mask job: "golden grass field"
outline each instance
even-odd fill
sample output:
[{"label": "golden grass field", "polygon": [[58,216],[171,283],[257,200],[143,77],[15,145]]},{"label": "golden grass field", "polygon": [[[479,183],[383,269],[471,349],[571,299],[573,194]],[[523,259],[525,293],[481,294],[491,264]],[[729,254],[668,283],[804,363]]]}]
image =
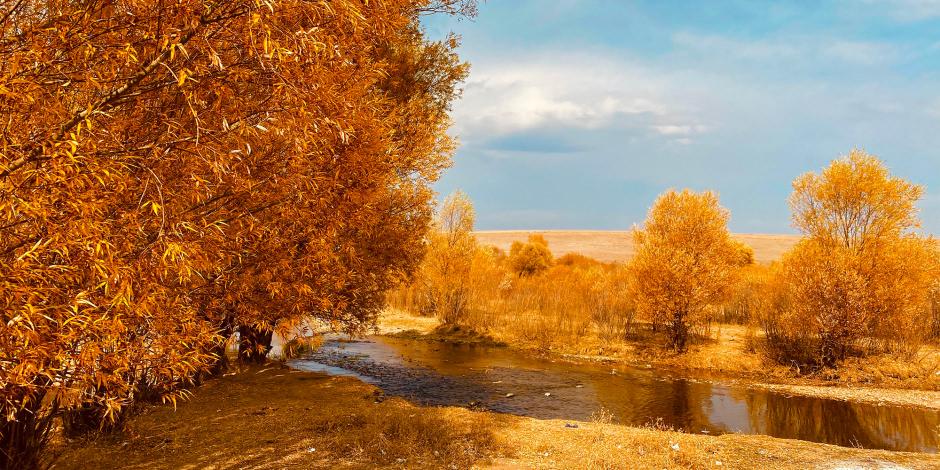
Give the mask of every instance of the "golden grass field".
[{"label": "golden grass field", "polygon": [[[584,255],[605,262],[621,262],[629,260],[633,256],[634,246],[630,231],[550,230],[533,231],[517,230],[508,230],[504,231],[476,231],[475,234],[479,242],[485,245],[492,245],[507,251],[513,241],[524,241],[532,234],[540,234],[544,236],[555,256],[573,253]],[[768,263],[778,259],[799,240],[800,235],[772,234],[733,234],[734,238],[745,243],[754,249],[755,259],[758,263]]]}]

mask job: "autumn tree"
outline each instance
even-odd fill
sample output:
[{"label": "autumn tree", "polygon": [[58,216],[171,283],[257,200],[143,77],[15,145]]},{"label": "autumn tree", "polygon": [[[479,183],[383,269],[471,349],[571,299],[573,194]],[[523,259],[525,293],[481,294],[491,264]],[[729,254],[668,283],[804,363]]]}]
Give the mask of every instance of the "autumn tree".
[{"label": "autumn tree", "polygon": [[794,224],[804,235],[804,239],[785,255],[781,271],[784,301],[779,309],[768,313],[764,320],[769,339],[782,359],[795,359],[832,366],[852,352],[863,338],[882,340],[892,346],[917,345],[930,322],[930,294],[937,281],[938,254],[935,242],[914,232],[919,225],[916,204],[923,194],[922,187],[891,175],[879,159],[860,150],[854,150],[845,157],[834,161],[819,174],[807,173],[794,180],[790,201]]},{"label": "autumn tree", "polygon": [[430,219],[431,184],[447,164],[454,144],[446,134],[449,106],[467,69],[455,55],[456,39],[428,42],[419,29],[421,12],[460,8],[461,2],[335,0],[330,2],[248,0],[155,2],[147,0],[92,1],[24,0],[0,4],[0,241],[0,466],[37,466],[37,452],[56,418],[76,427],[112,424],[138,399],[175,400],[195,376],[217,365],[224,341],[234,331],[243,332],[242,358],[262,360],[272,330],[312,316],[343,330],[362,331],[381,307],[384,290],[415,266]]},{"label": "autumn tree", "polygon": [[691,329],[705,320],[707,309],[719,304],[727,298],[742,260],[739,247],[731,238],[727,228],[728,212],[720,206],[717,195],[711,192],[697,193],[687,190],[679,192],[672,190],[660,196],[654,203],[642,228],[636,229],[633,234],[637,252],[631,263],[632,286],[638,314],[647,319],[666,328],[671,346],[678,351],[684,351],[687,346]]},{"label": "autumn tree", "polygon": [[[277,273],[284,279],[275,284],[265,279],[264,285],[287,286],[293,284],[306,291],[278,289],[276,296],[254,294],[249,291],[235,302],[232,309],[249,322],[240,322],[241,338],[261,340],[244,343],[242,358],[262,361],[269,347],[272,328],[289,329],[304,318],[303,312],[319,312],[318,317],[350,332],[361,332],[372,323],[385,302],[385,292],[418,266],[423,250],[423,241],[431,222],[431,202],[433,194],[429,186],[449,164],[454,143],[447,134],[450,104],[459,91],[457,86],[467,73],[467,65],[460,61],[455,51],[458,43],[454,36],[438,42],[426,41],[417,22],[413,21],[375,49],[376,58],[384,61],[385,73],[375,84],[380,111],[387,121],[383,125],[359,130],[358,141],[341,146],[346,155],[333,166],[339,172],[332,172],[329,163],[317,171],[334,174],[350,183],[332,204],[336,214],[353,214],[355,218],[334,217],[316,230],[304,219],[269,211],[280,223],[270,225],[278,230],[278,236],[267,236],[260,239],[274,250],[284,250],[284,229],[293,228],[296,232],[289,240],[298,245],[297,255]],[[327,278],[321,271],[308,266],[336,265],[336,279]],[[269,256],[254,256],[262,269],[270,269]],[[347,169],[352,163],[362,166],[351,180]],[[305,252],[317,256],[325,250],[328,260],[300,256]],[[391,158],[375,159],[384,153]],[[252,318],[263,320],[251,325]],[[378,180],[369,178],[373,175],[380,175]],[[297,188],[309,192],[313,188]]]},{"label": "autumn tree", "polygon": [[475,216],[472,204],[467,196],[461,191],[457,191],[445,198],[436,215],[433,228],[428,238],[428,245],[421,271],[421,281],[427,300],[427,307],[429,311],[439,317],[444,324],[459,324],[466,314],[471,302],[471,269],[478,249],[473,231]]},{"label": "autumn tree", "polygon": [[553,256],[548,246],[547,240],[540,234],[531,234],[526,242],[515,241],[511,244],[508,260],[512,271],[520,276],[531,276],[543,272],[551,266],[553,262]]}]

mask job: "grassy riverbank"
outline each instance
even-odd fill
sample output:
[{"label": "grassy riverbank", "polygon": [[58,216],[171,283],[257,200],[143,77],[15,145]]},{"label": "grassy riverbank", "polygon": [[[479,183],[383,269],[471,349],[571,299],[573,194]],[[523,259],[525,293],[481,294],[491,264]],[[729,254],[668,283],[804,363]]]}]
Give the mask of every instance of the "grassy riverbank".
[{"label": "grassy riverbank", "polygon": [[601,420],[586,422],[534,419],[448,407],[418,407],[400,399],[384,399],[377,389],[355,379],[300,372],[276,365],[265,368],[249,369],[207,383],[195,390],[192,398],[175,408],[167,405],[149,407],[131,420],[125,433],[107,437],[58,443],[60,457],[54,468],[360,468],[659,468],[876,468],[889,462],[911,468],[938,468],[940,459],[933,455],[864,450],[759,436],[736,435],[708,436],[609,424]]},{"label": "grassy riverbank", "polygon": [[914,362],[887,357],[876,357],[844,364],[840,369],[801,375],[794,370],[772,362],[748,347],[747,328],[739,325],[717,325],[710,340],[694,345],[685,354],[677,354],[664,350],[657,342],[646,339],[611,341],[588,335],[575,344],[556,342],[547,350],[541,345],[509,333],[497,331],[483,335],[475,332],[440,328],[440,323],[434,318],[417,316],[398,310],[387,310],[380,318],[378,328],[379,334],[397,335],[426,340],[497,343],[524,349],[533,349],[574,360],[623,362],[643,367],[647,366],[676,369],[691,374],[700,374],[727,381],[740,381],[752,386],[795,394],[879,404],[891,404],[940,409],[940,377],[936,373],[940,356],[934,347],[926,347]]}]

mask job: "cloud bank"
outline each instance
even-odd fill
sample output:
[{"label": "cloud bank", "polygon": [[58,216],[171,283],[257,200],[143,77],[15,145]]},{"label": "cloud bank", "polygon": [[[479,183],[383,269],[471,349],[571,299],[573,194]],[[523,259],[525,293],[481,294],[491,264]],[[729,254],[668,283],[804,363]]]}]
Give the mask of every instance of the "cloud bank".
[{"label": "cloud bank", "polygon": [[[642,220],[651,201],[666,188],[716,189],[732,213],[731,229],[746,232],[791,232],[786,201],[793,178],[806,171],[815,171],[856,146],[880,156],[896,174],[928,186],[928,196],[921,206],[925,229],[940,234],[940,153],[940,44],[933,33],[940,28],[940,2],[901,1],[867,6],[864,1],[830,3],[818,8],[788,4],[764,8],[745,2],[679,6],[657,2],[487,2],[475,23],[437,25],[442,32],[453,29],[464,35],[464,54],[473,65],[462,100],[454,108],[455,131],[462,143],[454,167],[437,187],[443,194],[457,188],[466,189],[476,204],[480,229],[550,228],[623,229]],[[539,18],[530,23],[518,18]]]}]

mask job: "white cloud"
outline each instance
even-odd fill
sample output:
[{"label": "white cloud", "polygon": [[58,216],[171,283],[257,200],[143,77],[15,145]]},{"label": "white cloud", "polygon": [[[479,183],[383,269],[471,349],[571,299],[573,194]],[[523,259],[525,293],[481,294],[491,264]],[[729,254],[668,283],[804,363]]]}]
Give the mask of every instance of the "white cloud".
[{"label": "white cloud", "polygon": [[[868,6],[861,0],[844,0],[839,8],[795,7],[768,21],[768,7],[748,6],[747,12],[760,14],[762,20],[752,25],[744,13],[731,30],[724,24],[696,23],[680,33],[675,15],[643,14],[641,6],[631,7],[646,24],[624,37],[613,28],[628,27],[628,21],[591,22],[569,28],[563,17],[554,28],[511,26],[502,21],[490,28],[481,16],[476,33],[467,34],[468,58],[473,65],[464,99],[455,105],[456,130],[464,143],[442,188],[462,186],[478,198],[481,227],[496,228],[581,226],[614,219],[620,228],[642,218],[649,200],[669,186],[720,190],[739,230],[758,231],[788,230],[786,199],[792,179],[859,145],[880,156],[902,175],[911,175],[937,193],[940,99],[935,58],[940,43],[919,27],[895,36],[891,15],[940,19],[940,2],[893,1]],[[488,2],[508,6],[516,18],[530,18],[551,8],[552,2]],[[935,196],[923,200],[923,221],[930,231],[940,234],[940,200]],[[914,9],[888,11],[901,4]],[[612,9],[601,8],[605,20]],[[526,4],[521,13],[511,7]],[[813,21],[803,21],[810,9]]]},{"label": "white cloud", "polygon": [[935,119],[940,119],[940,98],[935,98],[924,107],[924,112],[927,117]]},{"label": "white cloud", "polygon": [[682,125],[669,124],[665,125],[658,125],[652,126],[654,130],[660,134],[669,136],[674,135],[685,136],[706,131],[708,127],[701,125]]},{"label": "white cloud", "polygon": [[567,56],[555,54],[524,60],[491,60],[474,67],[463,97],[454,110],[455,128],[465,142],[481,137],[488,138],[543,127],[595,129],[625,126],[664,136],[704,132],[706,128],[691,117],[692,113],[672,95],[676,85],[671,77],[651,68],[596,55]]},{"label": "white cloud", "polygon": [[908,22],[928,20],[940,17],[940,0],[864,0],[861,2],[867,6],[875,5],[887,8],[888,13],[893,19]]},{"label": "white cloud", "polygon": [[683,32],[672,35],[673,44],[685,51],[691,51],[711,59],[726,60],[730,59],[749,61],[785,63],[825,64],[835,61],[840,63],[869,66],[888,63],[899,57],[899,52],[893,45],[872,41],[861,41],[836,38],[823,35],[817,36],[791,36],[761,39],[741,39],[715,35],[701,35]]},{"label": "white cloud", "polygon": [[[720,153],[736,153],[741,149],[726,150],[726,142],[746,142],[756,152],[788,145],[793,139],[813,132],[826,156],[839,148],[880,143],[871,136],[887,117],[907,122],[909,116],[919,116],[919,124],[936,123],[940,105],[932,82],[921,80],[899,82],[889,66],[874,68],[861,75],[846,65],[891,61],[893,49],[880,43],[839,40],[818,43],[805,38],[788,45],[771,41],[750,46],[743,55],[761,61],[759,65],[732,55],[737,42],[716,36],[701,43],[726,49],[709,50],[705,62],[678,51],[645,58],[638,56],[626,57],[599,49],[580,54],[554,49],[510,57],[500,52],[470,59],[473,66],[463,99],[454,105],[455,132],[465,146],[474,148],[473,153],[490,159],[516,159],[535,156],[540,160],[594,158],[600,154],[637,158],[643,155],[696,155],[705,161]],[[633,172],[652,175],[659,167],[651,164]],[[853,78],[836,83],[828,78],[830,72]],[[803,59],[794,51],[813,49],[811,58]],[[691,35],[680,36],[684,42],[695,44]],[[682,171],[711,171],[692,166]],[[790,62],[773,58],[786,56]]]},{"label": "white cloud", "polygon": [[822,55],[836,59],[844,62],[865,65],[876,65],[890,62],[898,56],[898,51],[891,45],[876,42],[856,41],[835,40],[824,44],[820,50]]}]

